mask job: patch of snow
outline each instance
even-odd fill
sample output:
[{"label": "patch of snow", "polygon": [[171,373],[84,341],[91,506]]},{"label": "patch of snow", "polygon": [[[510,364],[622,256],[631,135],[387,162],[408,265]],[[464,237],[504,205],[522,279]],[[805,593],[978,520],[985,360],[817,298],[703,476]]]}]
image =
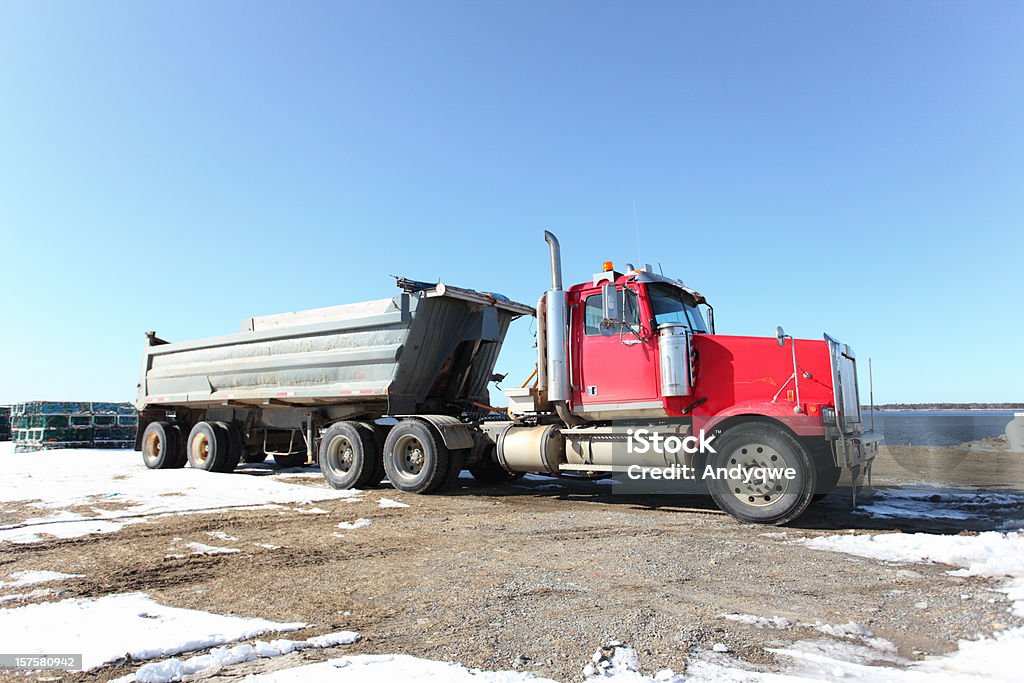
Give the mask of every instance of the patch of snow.
[{"label": "patch of snow", "polygon": [[[1007,579],[1001,588],[1014,603],[1012,610],[1017,616],[1024,616],[1024,532],[984,532],[973,536],[938,535],[921,533],[907,534],[897,533],[869,535],[835,535],[799,540],[802,544],[810,548],[846,553],[888,562],[926,562],[946,564],[961,567],[946,573],[961,576],[981,576]],[[885,669],[883,678],[874,666],[871,680],[915,681],[919,675],[941,675],[948,679],[968,681],[1019,681],[1019,652],[1024,646],[1024,628],[1014,628],[977,640],[961,640],[956,651],[945,656],[913,664],[902,670]],[[790,650],[779,650],[778,654],[790,654]],[[858,672],[847,671],[844,675],[853,675]]]},{"label": "patch of snow", "polygon": [[1024,616],[1024,532],[1000,532],[990,531],[971,536],[936,535],[923,533],[905,534],[900,533],[867,535],[836,535],[805,539],[797,541],[810,548],[840,552],[891,562],[925,562],[945,564],[962,567],[947,573],[958,576],[1009,577],[1002,590],[1015,602],[1014,613],[1018,616]]},{"label": "patch of snow", "polygon": [[276,550],[282,547],[277,545],[267,543],[257,542],[252,545],[262,548],[270,550]]},{"label": "patch of snow", "polygon": [[184,676],[197,674],[213,669],[250,661],[259,658],[271,658],[281,656],[297,650],[313,648],[324,648],[357,642],[361,637],[358,633],[350,631],[342,631],[298,641],[277,638],[269,643],[257,640],[254,644],[239,644],[231,647],[225,646],[213,648],[208,654],[198,655],[184,659],[174,658],[144,664],[136,673],[117,679],[123,683],[134,681],[138,683],[168,683],[181,680]]},{"label": "patch of snow", "polygon": [[337,525],[339,529],[348,530],[353,530],[368,527],[372,523],[370,519],[363,518],[359,518],[352,522],[342,522]]},{"label": "patch of snow", "polygon": [[12,601],[20,599],[33,599],[53,594],[56,591],[46,588],[35,589],[27,593],[11,594],[0,596],[0,603]]},{"label": "patch of snow", "polygon": [[[23,454],[14,453],[12,448],[0,448],[0,468],[4,473],[4,485],[0,491],[0,503],[19,503],[62,512],[55,515],[28,520],[19,524],[0,526],[0,541],[19,543],[37,542],[48,536],[71,538],[89,534],[116,532],[125,524],[144,521],[145,516],[210,512],[227,509],[258,509],[276,504],[309,504],[317,501],[347,499],[360,494],[358,490],[336,490],[325,485],[289,483],[285,476],[320,476],[315,470],[300,470],[284,474],[279,471],[268,475],[265,470],[244,469],[233,473],[215,473],[188,468],[156,470],[146,468],[137,452],[125,450],[86,449],[59,449]],[[74,506],[97,506],[101,511],[93,518],[66,511]],[[102,510],[107,501],[117,502],[118,510]]]},{"label": "patch of snow", "polygon": [[228,541],[236,541],[240,540],[236,537],[228,535],[226,532],[217,530],[219,531],[212,531],[206,532],[209,537],[215,538],[219,540]]},{"label": "patch of snow", "polygon": [[[879,488],[873,500],[864,502],[858,509],[879,518],[907,518],[964,520],[998,518],[1011,524],[1020,522],[1020,516],[1024,509],[1024,495],[1019,494],[951,489],[940,485],[922,485]],[[1003,527],[1012,529],[1016,527]]]},{"label": "patch of snow", "polygon": [[856,622],[851,621],[845,624],[832,625],[817,623],[811,627],[825,634],[843,638],[850,638],[871,637],[873,633]]},{"label": "patch of snow", "polygon": [[408,683],[420,682],[443,683],[556,683],[550,679],[536,677],[529,673],[513,671],[486,671],[471,669],[452,663],[423,659],[407,655],[396,654],[392,655],[352,655],[319,663],[295,667],[246,677],[245,683],[305,683],[312,681],[327,683],[341,682],[348,683],[378,683],[385,681]]},{"label": "patch of snow", "polygon": [[398,501],[388,498],[383,498],[383,497],[379,499],[379,508],[407,508],[411,506],[409,504]]},{"label": "patch of snow", "polygon": [[32,518],[18,524],[0,527],[0,542],[5,541],[18,544],[28,544],[42,541],[47,536],[63,539],[72,538],[95,533],[109,533],[121,530],[126,524],[144,521],[139,519],[128,519],[121,521],[110,521],[102,519],[88,518],[80,514],[67,511],[62,511],[47,517]]},{"label": "patch of snow", "polygon": [[4,647],[10,651],[37,654],[56,652],[82,652],[85,671],[122,659],[126,654],[137,660],[153,659],[220,645],[257,636],[267,632],[296,630],[305,627],[306,623],[279,623],[264,619],[222,615],[161,605],[142,592],[110,595],[94,599],[73,599],[0,610],[0,630],[4,635]]},{"label": "patch of snow", "polygon": [[765,617],[753,615],[733,613],[734,614],[720,614],[719,616],[728,620],[735,621],[761,628],[786,629],[793,625],[788,620],[782,617]]},{"label": "patch of snow", "polygon": [[304,509],[296,508],[297,511],[302,514],[328,514],[327,510],[317,507]]},{"label": "patch of snow", "polygon": [[212,546],[197,542],[190,542],[185,545],[193,555],[206,555],[229,554],[240,553],[239,549]]},{"label": "patch of snow", "polygon": [[48,582],[70,578],[78,578],[84,575],[79,574],[68,574],[46,570],[29,570],[27,571],[17,571],[10,574],[12,581],[4,582],[0,582],[0,589],[10,588]]}]

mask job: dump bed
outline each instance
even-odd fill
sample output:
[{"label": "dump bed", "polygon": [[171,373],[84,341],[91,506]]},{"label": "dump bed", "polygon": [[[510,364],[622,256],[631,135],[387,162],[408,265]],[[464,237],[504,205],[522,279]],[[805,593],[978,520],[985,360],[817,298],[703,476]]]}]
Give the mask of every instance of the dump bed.
[{"label": "dump bed", "polygon": [[266,406],[318,406],[360,402],[387,403],[385,412],[398,415],[430,410],[448,412],[454,404],[487,400],[487,387],[509,324],[516,317],[534,313],[532,308],[497,295],[448,286],[399,280],[403,291],[393,298],[245,319],[238,334],[170,344],[148,333],[137,403],[139,410],[162,407]]}]

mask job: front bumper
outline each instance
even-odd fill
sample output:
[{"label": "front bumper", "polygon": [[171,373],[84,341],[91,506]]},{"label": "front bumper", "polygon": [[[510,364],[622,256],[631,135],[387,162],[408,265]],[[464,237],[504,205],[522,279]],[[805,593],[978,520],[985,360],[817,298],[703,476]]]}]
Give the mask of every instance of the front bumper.
[{"label": "front bumper", "polygon": [[850,468],[870,462],[876,457],[882,437],[874,432],[860,432],[840,437],[833,441],[833,448],[836,465],[841,467]]}]

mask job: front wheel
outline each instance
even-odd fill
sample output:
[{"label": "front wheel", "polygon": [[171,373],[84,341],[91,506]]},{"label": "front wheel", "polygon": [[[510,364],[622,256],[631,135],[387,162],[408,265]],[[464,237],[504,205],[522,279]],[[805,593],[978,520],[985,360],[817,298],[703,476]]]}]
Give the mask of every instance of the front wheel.
[{"label": "front wheel", "polygon": [[709,490],[717,505],[724,511],[742,522],[781,525],[792,521],[804,512],[811,501],[816,488],[816,469],[810,455],[792,435],[780,427],[768,423],[754,422],[741,424],[726,430],[714,444],[717,452],[707,456],[707,463],[712,469],[712,476],[705,478]]}]

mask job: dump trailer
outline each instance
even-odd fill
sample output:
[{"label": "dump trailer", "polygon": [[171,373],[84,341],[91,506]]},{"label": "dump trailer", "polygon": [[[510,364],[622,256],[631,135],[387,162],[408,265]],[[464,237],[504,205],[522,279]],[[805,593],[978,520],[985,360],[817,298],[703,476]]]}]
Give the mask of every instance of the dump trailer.
[{"label": "dump trailer", "polygon": [[[136,446],[150,468],[190,467],[226,473],[243,461],[263,461],[269,454],[283,467],[316,461],[329,485],[338,488],[366,487],[386,478],[396,489],[420,494],[444,490],[465,467],[480,481],[496,485],[527,473],[591,479],[615,477],[639,494],[677,491],[643,487],[646,481],[687,480],[712,496],[720,508],[741,521],[772,524],[789,523],[835,486],[844,470],[851,472],[855,499],[859,478],[869,470],[880,440],[862,425],[855,356],[851,348],[827,335],[821,340],[794,339],[779,328],[771,338],[716,334],[713,310],[705,297],[682,282],[629,263],[621,273],[609,261],[588,280],[563,289],[560,246],[554,234],[546,232],[553,282],[534,308],[499,295],[446,285],[398,279],[400,293],[393,298],[244,320],[238,335],[170,344],[147,332],[137,404],[141,424]],[[526,314],[537,316],[537,368],[521,387],[503,389],[509,406],[499,414],[488,406],[488,388],[509,323]]]}]

